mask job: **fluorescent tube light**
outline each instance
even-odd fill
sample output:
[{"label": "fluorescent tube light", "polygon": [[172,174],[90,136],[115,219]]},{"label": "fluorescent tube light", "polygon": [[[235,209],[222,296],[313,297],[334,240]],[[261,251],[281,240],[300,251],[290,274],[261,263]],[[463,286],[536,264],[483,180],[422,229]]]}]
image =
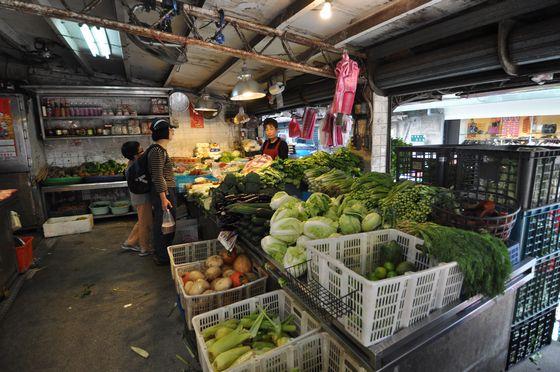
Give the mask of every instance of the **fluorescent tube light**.
[{"label": "fluorescent tube light", "polygon": [[96,26],[92,27],[91,26],[91,30],[101,56],[106,57],[104,58],[109,59],[111,52],[110,46],[107,37],[105,28],[95,27]]},{"label": "fluorescent tube light", "polygon": [[96,43],[93,35],[91,31],[89,26],[83,23],[80,27],[81,32],[84,38],[93,57],[100,55],[99,49]]}]

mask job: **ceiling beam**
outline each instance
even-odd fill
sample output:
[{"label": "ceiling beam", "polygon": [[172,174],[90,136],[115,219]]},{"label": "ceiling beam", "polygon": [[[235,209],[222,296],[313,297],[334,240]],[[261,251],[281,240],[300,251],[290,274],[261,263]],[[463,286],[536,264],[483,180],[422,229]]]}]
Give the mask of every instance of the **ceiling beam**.
[{"label": "ceiling beam", "polygon": [[0,0],[0,8],[9,9],[15,11],[47,17],[50,17],[84,23],[93,26],[103,27],[136,35],[152,39],[196,47],[207,50],[239,58],[257,61],[264,64],[293,70],[309,74],[332,78],[335,78],[334,71],[329,67],[317,67],[257,53],[216,44],[194,38],[187,37],[159,31],[152,29],[101,18],[62,9],[26,3],[21,1],[7,0]]},{"label": "ceiling beam", "polygon": [[23,61],[25,57],[24,53],[27,52],[27,45],[30,43],[25,39],[9,25],[3,20],[0,20],[0,38],[4,40],[7,44],[2,47],[4,53],[19,61]]},{"label": "ceiling beam", "polygon": [[[394,0],[387,4],[379,7],[371,14],[362,20],[352,24],[345,29],[338,32],[330,36],[325,42],[339,47],[361,35],[401,18],[407,16],[436,3],[442,0]],[[316,48],[310,48],[297,56],[296,60],[303,63],[319,53]],[[282,69],[276,69],[260,78],[260,81],[266,81],[282,72]]]},{"label": "ceiling beam", "polygon": [[[51,28],[61,43],[67,47],[72,53],[76,61],[87,75],[94,75],[95,73],[91,67],[86,59],[82,56],[80,52],[75,50],[60,33],[58,29],[52,20],[46,15],[44,19]],[[52,7],[52,2],[49,0],[34,0],[34,2],[40,6]],[[31,6],[34,4],[28,4]]]},{"label": "ceiling beam", "polygon": [[[177,65],[173,65],[170,70],[166,79],[164,86],[165,87],[169,86],[173,80],[175,74],[179,72],[179,69],[181,65]],[[196,5],[201,8],[203,7],[206,1],[204,0],[198,0],[197,4]],[[189,27],[188,26],[184,36],[188,37],[192,31],[193,30]]]},{"label": "ceiling beam", "polygon": [[[289,22],[293,20],[309,10],[314,8],[323,0],[295,0],[269,23],[268,27],[275,29],[282,30],[287,26]],[[198,92],[203,90],[228,71],[239,59],[237,58],[231,58],[209,78],[203,83],[197,87]],[[255,48],[258,44],[266,38],[266,35],[262,34],[258,34],[249,41],[250,48]]]},{"label": "ceiling beam", "polygon": [[371,48],[372,54],[377,59],[393,54],[393,53],[438,40],[443,38],[462,33],[518,16],[556,5],[560,5],[560,0],[541,0],[537,1],[517,0],[506,0],[494,4],[485,6],[450,19],[421,29],[385,42]]},{"label": "ceiling beam", "polygon": [[[122,50],[123,54],[122,61],[126,81],[131,82],[132,78],[130,64],[130,57],[128,49],[129,41],[127,36],[125,32],[120,31],[119,34],[121,41]],[[120,22],[127,23],[128,21],[127,16],[123,8],[125,6],[119,1],[115,1],[115,13],[118,21]]]}]

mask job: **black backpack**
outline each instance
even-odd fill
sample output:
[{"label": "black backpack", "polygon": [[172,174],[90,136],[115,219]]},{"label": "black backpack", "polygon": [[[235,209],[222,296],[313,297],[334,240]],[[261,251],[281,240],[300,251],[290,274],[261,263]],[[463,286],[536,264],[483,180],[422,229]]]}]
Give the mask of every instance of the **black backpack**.
[{"label": "black backpack", "polygon": [[150,146],[146,150],[138,159],[133,162],[126,172],[126,179],[128,187],[131,192],[135,194],[145,194],[150,192],[151,186],[151,176],[149,172],[148,157],[149,153],[153,148],[158,147],[162,148],[159,144],[154,144]]}]

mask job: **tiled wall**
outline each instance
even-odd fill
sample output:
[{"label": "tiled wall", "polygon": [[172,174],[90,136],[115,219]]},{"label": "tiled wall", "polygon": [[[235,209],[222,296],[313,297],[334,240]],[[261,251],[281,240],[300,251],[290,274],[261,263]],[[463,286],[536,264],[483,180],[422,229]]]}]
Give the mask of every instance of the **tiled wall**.
[{"label": "tiled wall", "polygon": [[[128,140],[137,140],[146,148],[151,142],[151,138],[146,136],[131,138],[98,138],[78,140],[60,140],[44,142],[46,155],[48,164],[59,166],[75,166],[88,161],[102,162],[111,159],[118,161],[125,161],[120,152],[121,144]],[[222,114],[217,119],[205,120],[204,128],[191,128],[188,113],[178,113],[173,116],[174,121],[179,123],[179,128],[175,130],[175,136],[168,149],[170,156],[191,156],[196,143],[205,142],[215,142],[219,144],[222,150],[232,150],[239,137],[239,128],[225,122]]]}]

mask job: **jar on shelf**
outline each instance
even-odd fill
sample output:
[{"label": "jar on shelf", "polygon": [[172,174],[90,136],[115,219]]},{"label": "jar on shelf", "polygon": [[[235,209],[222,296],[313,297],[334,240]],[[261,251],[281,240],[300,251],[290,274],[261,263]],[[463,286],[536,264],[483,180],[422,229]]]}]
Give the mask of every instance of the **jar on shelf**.
[{"label": "jar on shelf", "polygon": [[143,121],[141,124],[141,134],[149,134],[151,133],[150,128],[150,122],[148,121]]},{"label": "jar on shelf", "polygon": [[128,123],[128,133],[132,135],[142,134],[141,133],[141,131],[140,126],[138,120],[129,120]]},{"label": "jar on shelf", "polygon": [[86,134],[89,136],[93,136],[95,133],[95,132],[94,128],[87,128],[87,130]]},{"label": "jar on shelf", "polygon": [[110,124],[106,124],[103,126],[103,130],[102,132],[104,136],[108,136],[111,135],[112,131],[112,125]]},{"label": "jar on shelf", "polygon": [[128,128],[127,124],[121,124],[121,129],[122,135],[126,135],[129,134]]},{"label": "jar on shelf", "polygon": [[103,135],[103,127],[100,127],[96,128],[96,135],[100,136]]}]

